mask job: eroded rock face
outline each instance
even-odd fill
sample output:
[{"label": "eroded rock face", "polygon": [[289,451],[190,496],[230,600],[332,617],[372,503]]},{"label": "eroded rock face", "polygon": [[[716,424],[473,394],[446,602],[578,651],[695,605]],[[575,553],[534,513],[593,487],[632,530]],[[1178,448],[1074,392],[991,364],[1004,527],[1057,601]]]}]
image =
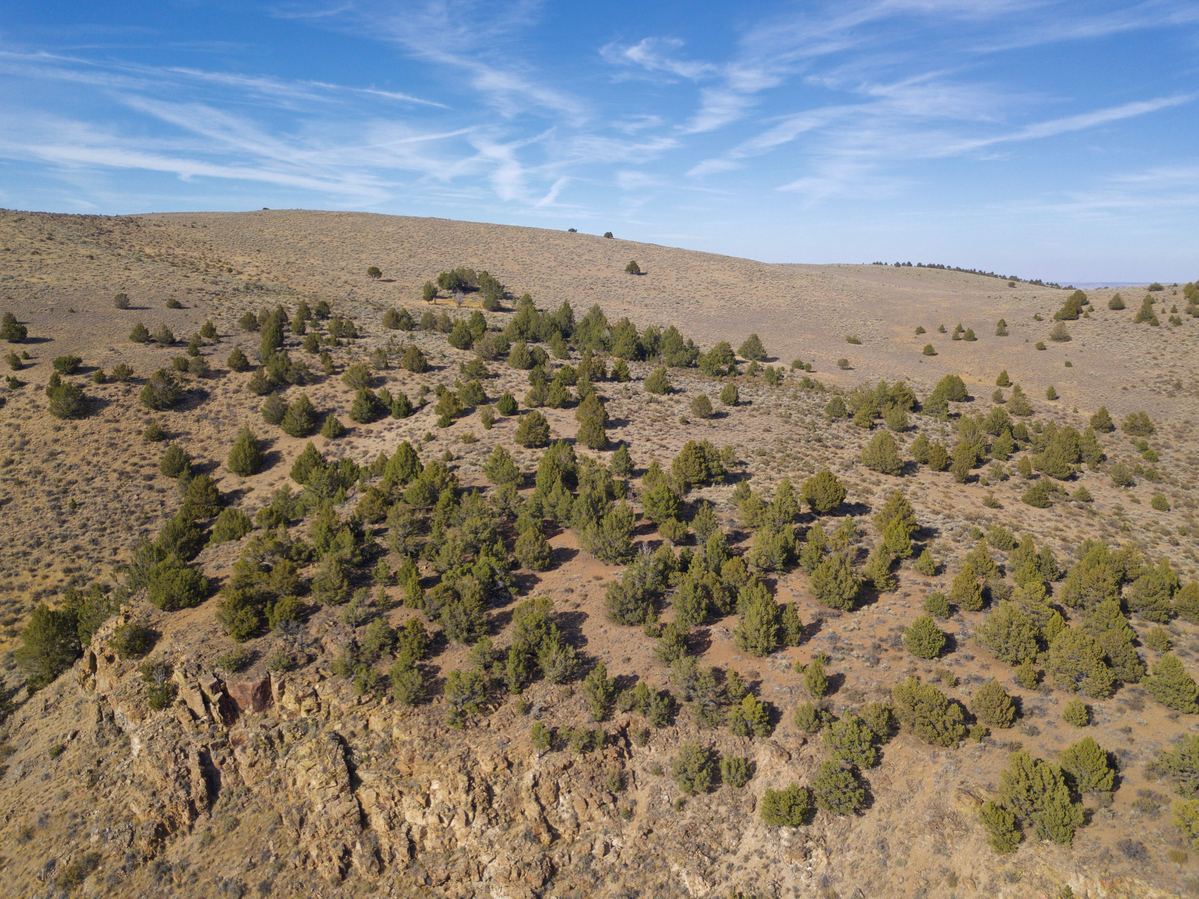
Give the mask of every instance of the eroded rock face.
[{"label": "eroded rock face", "polygon": [[[527,744],[528,719],[509,711],[465,732],[448,729],[433,710],[404,710],[386,703],[363,703],[344,683],[311,670],[275,676],[246,675],[232,685],[211,671],[186,664],[174,671],[175,701],[166,711],[149,712],[138,696],[136,665],[89,652],[62,697],[89,711],[71,738],[105,761],[87,790],[104,801],[102,841],[139,885],[132,894],[212,895],[211,886],[240,871],[242,884],[271,883],[277,894],[486,897],[605,896],[722,897],[735,890],[762,896],[812,895],[835,888],[839,895],[935,895],[946,845],[984,871],[992,857],[973,822],[974,796],[960,787],[932,791],[910,774],[898,745],[883,795],[900,797],[891,805],[872,809],[870,819],[837,819],[794,830],[765,828],[757,819],[754,796],[766,787],[804,777],[819,757],[818,747],[766,739],[745,743],[756,777],[744,790],[722,789],[680,805],[667,772],[683,734],[660,730],[649,744],[633,746],[625,722],[616,721],[603,748],[580,755],[561,748],[541,754]],[[1030,855],[1017,891],[986,878],[960,875],[958,895],[1024,895],[1029,883],[1062,883],[1061,869]],[[1068,879],[1077,894],[1165,896],[1141,884],[1076,877]]]},{"label": "eroded rock face", "polygon": [[273,695],[270,676],[265,671],[255,676],[232,678],[225,683],[228,694],[240,714],[261,713],[273,704]]}]

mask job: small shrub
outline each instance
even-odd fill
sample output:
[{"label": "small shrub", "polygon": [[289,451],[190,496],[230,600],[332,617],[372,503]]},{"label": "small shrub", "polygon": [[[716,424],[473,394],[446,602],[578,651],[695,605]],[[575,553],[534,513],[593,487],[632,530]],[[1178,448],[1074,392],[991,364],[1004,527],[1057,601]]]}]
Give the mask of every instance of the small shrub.
[{"label": "small shrub", "polygon": [[147,703],[152,710],[159,711],[166,709],[174,700],[177,692],[177,686],[171,679],[172,668],[167,662],[145,662],[139,668],[143,688]]},{"label": "small shrub", "polygon": [[138,623],[130,622],[115,629],[111,637],[110,646],[122,660],[134,660],[142,658],[152,649],[157,638],[157,634],[152,629]]},{"label": "small shrub", "polygon": [[935,618],[940,619],[946,619],[950,616],[951,612],[950,604],[945,594],[939,591],[935,591],[927,596],[923,604],[924,611]]}]

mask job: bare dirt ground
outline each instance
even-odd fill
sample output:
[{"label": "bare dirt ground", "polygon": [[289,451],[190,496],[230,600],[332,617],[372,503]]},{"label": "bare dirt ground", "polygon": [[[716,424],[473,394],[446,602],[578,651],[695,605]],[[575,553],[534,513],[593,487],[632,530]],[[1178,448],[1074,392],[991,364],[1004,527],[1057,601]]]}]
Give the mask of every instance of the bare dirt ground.
[{"label": "bare dirt ground", "polygon": [[[253,358],[258,338],[236,325],[245,311],[324,300],[358,323],[364,337],[334,351],[339,369],[391,341],[416,343],[435,364],[425,376],[389,368],[379,383],[412,396],[456,380],[459,363],[473,358],[433,332],[390,333],[378,325],[383,309],[399,305],[421,313],[420,286],[440,271],[463,265],[486,270],[545,309],[569,300],[579,317],[594,303],[641,326],[674,324],[704,347],[758,333],[774,359],[809,361],[824,389],[804,389],[793,371],[780,387],[741,375],[741,404],[705,421],[688,413],[699,392],[715,399],[722,383],[692,371],[672,372],[673,394],[650,397],[640,383],[653,366],[634,363],[631,383],[603,383],[612,447],[627,442],[636,468],[670,460],[690,438],[732,447],[738,470],[758,491],[829,468],[845,481],[854,508],[871,510],[902,486],[942,567],[931,579],[903,566],[898,587],[850,614],[824,608],[798,569],[772,580],[778,600],[794,603],[807,628],[804,643],[759,660],[735,648],[733,616],[701,630],[701,661],[740,672],[781,715],[770,741],[712,735],[723,749],[754,757],[760,773],[743,795],[729,790],[676,807],[669,758],[694,728],[684,716],[643,747],[627,747],[628,792],[602,811],[578,809],[597,871],[609,871],[610,895],[722,895],[741,887],[750,895],[1054,895],[1067,883],[1080,895],[1181,895],[1199,892],[1199,867],[1169,823],[1168,789],[1146,776],[1145,763],[1197,720],[1163,708],[1135,686],[1094,704],[1095,723],[1083,734],[1061,721],[1066,693],[1022,688],[973,636],[987,613],[958,613],[941,625],[955,640],[952,654],[925,662],[903,651],[901,636],[931,590],[945,590],[963,556],[992,524],[1031,534],[1067,566],[1085,538],[1136,544],[1152,559],[1167,558],[1185,581],[1199,577],[1199,369],[1199,319],[1165,320],[1185,305],[1177,285],[1158,293],[1161,327],[1132,323],[1144,291],[1124,289],[1125,311],[1107,308],[1113,291],[1090,291],[1093,313],[1068,325],[1068,343],[1047,337],[1067,292],[957,272],[878,266],[781,266],[576,234],[439,220],[267,210],[240,214],[171,214],[115,219],[0,212],[0,307],[29,325],[28,357],[0,409],[0,648],[10,647],[33,602],[53,602],[66,586],[112,576],[139,538],[150,537],[179,504],[177,486],[157,470],[162,446],[141,439],[147,424],[158,421],[251,514],[283,482],[306,442],[264,425],[244,374],[226,371],[225,356],[238,344]],[[974,396],[967,410],[985,412],[1000,369],[1027,391],[1038,421],[1083,426],[1100,404],[1117,420],[1142,409],[1156,422],[1152,463],[1119,431],[1101,438],[1109,462],[1076,478],[1094,502],[1061,501],[1041,510],[1020,502],[1028,481],[979,473],[968,485],[921,467],[897,479],[863,469],[858,454],[873,432],[822,415],[829,392],[884,378],[910,380],[922,397],[943,374],[960,373]],[[953,750],[933,750],[905,735],[892,742],[869,777],[874,803],[860,818],[818,820],[796,836],[762,827],[752,808],[763,787],[804,780],[822,758],[819,741],[799,732],[790,713],[806,697],[793,664],[826,654],[838,685],[828,705],[836,713],[882,698],[908,673],[935,680],[962,701],[993,676],[1019,701],[1023,715],[1014,728]],[[95,749],[70,722],[92,714],[67,676],[16,712],[7,727],[0,800],[2,844],[1,863],[24,894],[53,879],[44,867],[122,820],[141,820],[124,790],[100,775],[94,808],[80,786]],[[971,803],[993,791],[1011,747],[1049,758],[1082,735],[1091,735],[1119,759],[1120,783],[1109,804],[1088,800],[1089,821],[1070,848],[1026,844],[1014,857],[996,858],[987,847]],[[305,864],[289,855],[268,806],[251,792],[230,794],[168,840],[157,869],[106,865],[83,889],[209,895],[228,878],[248,889],[257,879],[230,845],[260,849],[278,892],[303,889]],[[363,463],[409,439],[426,460],[447,457],[466,484],[483,484],[482,465],[495,444],[507,446],[527,473],[541,454],[513,444],[514,418],[485,431],[476,412],[440,429],[430,405],[409,418],[355,426],[346,416],[353,392],[333,376],[304,388],[318,409],[335,411],[351,430],[340,440],[312,439],[323,452]],[[96,409],[79,422],[49,418],[43,390],[57,356],[77,352],[87,369],[128,363],[142,379],[182,351],[130,342],[132,325],[168,326],[183,340],[207,320],[217,326],[218,342],[204,349],[213,375],[189,380],[192,401],[175,411],[151,413],[136,402],[142,381],[84,386]],[[613,672],[671,686],[651,638],[606,618],[603,593],[620,569],[594,560],[567,530],[552,537],[557,563],[527,584],[577,620],[581,644]],[[376,745],[380,718],[408,735],[439,732],[436,708],[405,712],[387,700],[357,698],[327,667],[347,627],[327,608],[306,623],[317,677],[334,696],[323,707],[355,753]],[[141,611],[163,634],[154,656],[207,664],[230,644],[213,619],[214,600],[184,613]],[[507,753],[516,771],[528,756],[528,719],[509,701],[470,739],[478,755]],[[268,438],[266,471],[241,479],[223,463],[242,423]],[[575,688],[542,686],[528,700],[563,724],[582,725],[587,717]],[[1175,652],[1193,674],[1199,672],[1199,626],[1178,619],[1168,625]],[[742,547],[746,546],[728,484],[700,490]],[[721,835],[706,866],[679,849],[689,826]],[[480,884],[423,882],[432,895],[531,894]],[[486,392],[525,395],[526,375],[499,362]],[[919,418],[899,440],[905,454],[917,432],[952,443],[952,424]],[[630,865],[641,844],[663,854],[664,865],[618,876],[603,864]],[[1130,488],[1115,487],[1107,473],[1117,460],[1150,472]],[[204,569],[218,579],[227,574],[235,547],[205,550]],[[544,894],[570,895],[600,881],[582,868]],[[574,409],[545,410],[555,437],[574,437]],[[466,663],[467,649],[453,646],[435,660],[439,676]],[[29,813],[51,752],[53,799]],[[258,665],[286,641],[271,633],[255,641]],[[129,763],[128,748],[118,739],[95,762]],[[493,640],[505,643],[505,611],[496,610]],[[959,322],[979,339],[952,340]],[[114,308],[117,291],[128,293],[131,309]],[[623,272],[633,258],[647,274]],[[413,613],[396,607],[392,624]]]}]

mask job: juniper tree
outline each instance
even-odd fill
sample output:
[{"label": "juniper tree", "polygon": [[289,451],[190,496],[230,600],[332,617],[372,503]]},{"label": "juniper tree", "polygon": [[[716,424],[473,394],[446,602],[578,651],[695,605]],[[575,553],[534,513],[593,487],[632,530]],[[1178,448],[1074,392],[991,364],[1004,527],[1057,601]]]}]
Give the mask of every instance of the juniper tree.
[{"label": "juniper tree", "polygon": [[946,643],[946,636],[936,625],[931,616],[923,615],[916,618],[908,628],[904,631],[903,642],[908,651],[919,658],[926,659],[934,659],[939,657]]},{"label": "juniper tree", "polygon": [[1086,737],[1063,750],[1060,757],[1061,767],[1078,793],[1112,792],[1115,780],[1115,772],[1107,752],[1091,737]]},{"label": "juniper tree", "polygon": [[241,510],[234,507],[227,507],[221,511],[213,523],[209,540],[213,544],[217,544],[239,540],[253,529],[249,516]]},{"label": "juniper tree", "polygon": [[61,379],[56,371],[51,377],[47,385],[46,392],[48,399],[48,408],[51,415],[60,419],[75,419],[82,418],[87,414],[88,405],[84,392],[78,385]]},{"label": "juniper tree", "polygon": [[1039,838],[1065,845],[1071,844],[1075,832],[1085,820],[1082,804],[1074,800],[1060,768],[1041,759],[1034,758],[1023,750],[1018,750],[1010,757],[1008,766],[1001,775],[996,801],[1011,812],[1021,823],[1032,828]]},{"label": "juniper tree", "polygon": [[829,688],[829,681],[825,669],[825,658],[819,655],[802,668],[802,677],[805,688],[810,696],[817,700],[825,696]]},{"label": "juniper tree", "polygon": [[1155,426],[1149,416],[1143,410],[1130,413],[1124,418],[1121,424],[1122,431],[1130,436],[1141,437],[1152,436],[1156,430]]},{"label": "juniper tree", "polygon": [[362,388],[356,394],[349,412],[349,417],[355,422],[365,424],[374,422],[383,416],[385,410],[377,395],[368,389]]},{"label": "juniper tree", "polygon": [[645,380],[644,384],[646,391],[652,394],[661,395],[671,393],[672,387],[666,367],[659,367],[652,372]]},{"label": "juniper tree", "polygon": [[627,478],[632,474],[633,466],[627,444],[622,442],[613,454],[609,463],[609,470],[614,477],[621,478]]},{"label": "juniper tree", "polygon": [[[939,566],[929,547],[925,546],[917,558],[913,566],[917,572],[928,577],[932,577],[937,573]],[[945,615],[940,617],[948,617],[948,605],[947,598],[945,598]]]},{"label": "juniper tree", "polygon": [[318,419],[317,412],[306,393],[300,393],[298,397],[288,405],[285,413],[279,423],[282,430],[292,437],[307,437],[316,431]]},{"label": "juniper tree", "polygon": [[854,769],[845,767],[835,761],[825,761],[817,769],[810,783],[813,798],[817,808],[835,815],[847,815],[856,814],[865,806],[868,795],[863,781]]},{"label": "juniper tree", "polygon": [[742,590],[743,599],[739,599],[741,614],[733,635],[735,644],[743,651],[756,656],[766,656],[776,651],[781,646],[781,608],[759,581]]},{"label": "juniper tree", "polygon": [[1131,613],[1135,613],[1148,620],[1163,623],[1169,621],[1175,613],[1174,596],[1181,586],[1181,581],[1170,565],[1168,560],[1163,559],[1157,565],[1149,566],[1128,586],[1123,595],[1126,606]]},{"label": "juniper tree", "polygon": [[853,713],[848,713],[825,727],[822,740],[827,751],[839,762],[861,768],[872,768],[878,763],[879,755],[876,744],[877,736],[861,717]]},{"label": "juniper tree", "polygon": [[207,579],[196,569],[184,563],[181,559],[172,555],[161,560],[151,567],[147,575],[146,584],[146,598],[153,605],[166,611],[172,611],[192,607],[199,604],[206,596],[209,588]]},{"label": "juniper tree", "polygon": [[805,480],[801,488],[801,492],[803,499],[816,514],[827,514],[838,508],[845,500],[847,493],[846,489],[839,479],[829,469],[822,469],[815,474]]},{"label": "juniper tree", "polygon": [[602,450],[607,444],[607,436],[605,428],[607,421],[607,414],[603,404],[597,393],[592,392],[581,402],[576,410],[576,418],[578,422],[577,440],[591,449]]},{"label": "juniper tree", "polygon": [[773,729],[767,704],[751,693],[747,693],[728,710],[726,719],[731,733],[736,736],[751,737],[768,737]]},{"label": "juniper tree", "polygon": [[1070,692],[1082,692],[1089,697],[1102,698],[1111,694],[1115,679],[1107,665],[1102,647],[1092,638],[1076,627],[1068,627],[1057,635],[1049,645],[1045,658],[1046,673],[1056,686]]},{"label": "juniper tree", "polygon": [[239,432],[230,451],[227,463],[228,469],[235,474],[245,477],[255,474],[260,470],[263,460],[262,452],[258,441],[252,431],[247,427],[242,427]]},{"label": "juniper tree", "polygon": [[140,400],[143,405],[155,411],[162,411],[170,409],[179,403],[184,393],[172,373],[160,368],[149,377],[140,394]]},{"label": "juniper tree", "polygon": [[970,709],[979,722],[989,727],[1008,728],[1014,724],[1016,717],[1016,707],[1013,700],[996,680],[992,679],[982,685],[974,694],[971,700]]},{"label": "juniper tree", "polygon": [[1167,653],[1160,657],[1152,667],[1149,674],[1143,681],[1143,685],[1153,698],[1169,708],[1186,713],[1199,713],[1199,686],[1194,679],[1185,669],[1182,662],[1177,656]]},{"label": "juniper tree", "polygon": [[726,476],[725,468],[719,451],[707,440],[688,440],[671,464],[671,475],[684,492],[696,487],[719,483]]},{"label": "juniper tree", "polygon": [[608,677],[606,667],[603,661],[598,661],[584,678],[582,686],[593,720],[602,721],[609,717],[616,694],[615,682]]},{"label": "juniper tree", "polygon": [[550,431],[548,422],[543,414],[539,411],[534,409],[524,414],[521,418],[514,435],[514,440],[520,445],[527,448],[534,448],[548,446],[550,438]]},{"label": "juniper tree", "polygon": [[1015,814],[1003,806],[991,800],[986,800],[979,807],[980,818],[988,836],[988,841],[994,851],[999,854],[1013,853],[1024,838]]},{"label": "juniper tree", "polygon": [[404,350],[400,359],[400,366],[407,371],[418,374],[428,371],[430,366],[423,352],[414,344],[409,344]]},{"label": "juniper tree", "polygon": [[814,805],[810,791],[796,783],[782,789],[765,789],[760,804],[760,816],[765,825],[775,827],[799,827],[809,822]]},{"label": "juniper tree", "polygon": [[11,343],[20,343],[27,339],[28,335],[28,329],[23,323],[19,322],[11,312],[5,312],[0,319],[0,338]]},{"label": "juniper tree", "polygon": [[586,525],[580,534],[580,541],[584,548],[601,561],[611,564],[616,564],[626,561],[632,553],[631,531],[635,520],[635,514],[631,506],[623,501],[611,504],[601,518]]},{"label": "juniper tree", "polygon": [[909,558],[913,549],[911,539],[918,529],[918,525],[913,508],[903,492],[897,490],[889,494],[885,502],[874,514],[873,521],[883,538],[883,545],[889,554],[896,558]]},{"label": "juniper tree", "polygon": [[1190,581],[1176,592],[1174,598],[1174,606],[1176,614],[1181,618],[1194,624],[1199,624],[1199,581]]},{"label": "juniper tree", "polygon": [[738,350],[738,354],[743,358],[747,360],[761,362],[767,358],[767,354],[763,344],[758,335],[755,333],[749,336],[741,345]]},{"label": "juniper tree", "polygon": [[967,731],[961,706],[950,699],[933,685],[923,683],[915,677],[909,677],[892,688],[892,700],[895,716],[904,727],[911,730],[925,742],[940,746],[953,746],[966,736]]},{"label": "juniper tree", "polygon": [[682,744],[671,765],[671,774],[676,784],[684,794],[693,795],[709,792],[713,784],[716,771],[716,759],[711,749],[696,742],[688,742]]},{"label": "juniper tree", "polygon": [[536,523],[531,522],[518,533],[513,549],[514,555],[519,563],[525,568],[535,571],[542,571],[549,567],[551,556],[551,549],[541,529]]},{"label": "juniper tree", "polygon": [[33,610],[21,634],[21,641],[14,653],[15,661],[24,674],[29,688],[36,691],[48,685],[72,665],[81,653],[76,618],[70,611],[53,609],[40,602]]},{"label": "juniper tree", "polygon": [[1036,656],[1038,649],[1038,631],[1035,623],[1015,602],[1003,601],[989,614],[978,631],[978,640],[998,658],[1010,665],[1017,665]]},{"label": "juniper tree", "polygon": [[497,444],[485,463],[483,470],[485,475],[492,484],[496,486],[507,484],[519,484],[522,478],[521,472],[511,454],[502,444]]},{"label": "juniper tree", "polygon": [[184,450],[176,444],[168,444],[160,458],[159,468],[162,474],[168,477],[175,478],[190,472],[191,466],[191,459]]},{"label": "juniper tree", "polygon": [[897,475],[902,473],[903,465],[896,442],[889,431],[879,431],[863,449],[861,455],[861,461],[866,467],[884,474]]}]

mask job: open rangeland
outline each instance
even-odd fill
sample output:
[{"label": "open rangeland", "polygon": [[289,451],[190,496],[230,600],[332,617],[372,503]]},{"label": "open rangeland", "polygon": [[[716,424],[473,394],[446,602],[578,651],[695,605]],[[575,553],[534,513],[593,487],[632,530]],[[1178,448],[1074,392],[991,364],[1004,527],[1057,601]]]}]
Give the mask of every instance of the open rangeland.
[{"label": "open rangeland", "polygon": [[783,896],[1168,896],[1199,891],[1199,703],[1193,678],[1199,674],[1199,289],[1189,284],[1086,292],[949,270],[889,265],[775,265],[579,234],[432,219],[267,210],[111,218],[0,212],[0,313],[11,313],[0,421],[0,650],[5,653],[0,769],[0,878],[12,894],[138,895]]}]

